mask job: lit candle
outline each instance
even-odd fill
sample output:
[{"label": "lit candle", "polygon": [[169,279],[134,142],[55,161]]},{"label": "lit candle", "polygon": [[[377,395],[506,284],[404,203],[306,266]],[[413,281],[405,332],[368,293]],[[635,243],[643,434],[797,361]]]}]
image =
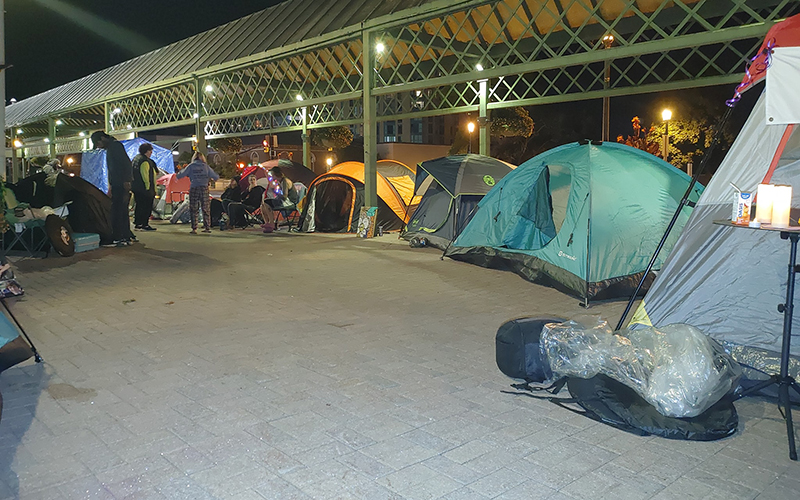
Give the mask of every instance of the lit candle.
[{"label": "lit candle", "polygon": [[763,224],[770,224],[772,220],[774,189],[775,186],[770,184],[759,184],[757,190],[756,217],[757,221]]},{"label": "lit candle", "polygon": [[780,228],[788,228],[789,226],[792,195],[792,186],[786,185],[776,185],[773,190],[772,226]]}]

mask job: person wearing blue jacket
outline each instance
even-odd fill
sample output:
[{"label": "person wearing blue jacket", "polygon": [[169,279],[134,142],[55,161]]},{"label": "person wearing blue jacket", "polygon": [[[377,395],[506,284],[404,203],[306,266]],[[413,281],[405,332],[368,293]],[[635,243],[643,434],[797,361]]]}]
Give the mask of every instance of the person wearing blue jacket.
[{"label": "person wearing blue jacket", "polygon": [[189,195],[191,218],[192,234],[197,234],[197,225],[198,211],[202,206],[204,233],[210,233],[211,218],[210,213],[209,180],[219,180],[219,175],[210,168],[203,153],[196,151],[192,158],[192,162],[182,170],[176,174],[177,178],[189,177],[191,182]]}]

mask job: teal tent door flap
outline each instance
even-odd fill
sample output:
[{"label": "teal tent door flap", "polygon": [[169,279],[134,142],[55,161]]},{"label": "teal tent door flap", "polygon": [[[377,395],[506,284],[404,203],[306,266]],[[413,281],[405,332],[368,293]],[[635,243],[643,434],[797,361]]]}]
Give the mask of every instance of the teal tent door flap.
[{"label": "teal tent door flap", "polygon": [[512,249],[535,250],[542,248],[550,242],[556,235],[556,230],[553,218],[553,206],[550,191],[550,179],[549,170],[546,166],[541,171],[539,176],[528,195],[514,217],[510,229],[505,235],[503,242],[504,246]]}]

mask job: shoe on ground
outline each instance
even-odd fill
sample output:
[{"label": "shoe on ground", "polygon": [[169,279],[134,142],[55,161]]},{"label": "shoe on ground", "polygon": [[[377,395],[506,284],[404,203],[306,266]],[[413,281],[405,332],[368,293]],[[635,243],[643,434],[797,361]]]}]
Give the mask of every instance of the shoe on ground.
[{"label": "shoe on ground", "polygon": [[136,225],[135,224],[134,229],[138,230],[142,230],[143,228],[144,227],[140,225]]},{"label": "shoe on ground", "polygon": [[115,246],[118,247],[126,247],[131,245],[132,243],[128,240],[122,240],[115,242]]},{"label": "shoe on ground", "polygon": [[109,242],[101,244],[100,246],[106,248],[112,248],[117,246],[118,242],[116,241],[111,241],[113,242]]},{"label": "shoe on ground", "polygon": [[145,225],[147,226],[143,226],[141,229],[145,231],[155,231],[158,229],[149,225]]},{"label": "shoe on ground", "polygon": [[272,233],[276,228],[277,227],[273,224],[268,223],[263,225],[262,225],[264,234],[265,233]]},{"label": "shoe on ground", "polygon": [[196,229],[192,229],[189,234],[197,234],[197,230]]},{"label": "shoe on ground", "polygon": [[204,233],[211,233],[211,230],[208,228],[206,228],[201,231]]}]

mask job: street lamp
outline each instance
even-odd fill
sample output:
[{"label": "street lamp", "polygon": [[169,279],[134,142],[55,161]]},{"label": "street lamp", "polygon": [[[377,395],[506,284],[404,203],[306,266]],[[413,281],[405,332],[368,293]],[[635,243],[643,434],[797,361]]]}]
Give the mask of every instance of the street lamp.
[{"label": "street lamp", "polygon": [[[609,141],[610,137],[610,97],[606,94],[603,98],[602,133],[602,141]],[[604,75],[603,86],[604,90],[608,90],[610,86],[611,72],[611,67],[610,62],[607,58],[604,62]],[[613,44],[615,39],[613,35],[607,34],[602,39],[603,46],[607,51]]]},{"label": "street lamp", "polygon": [[473,133],[475,129],[475,126],[474,122],[469,122],[467,126],[468,131],[469,135],[469,147],[468,151],[471,155],[472,132]]},{"label": "street lamp", "polygon": [[664,109],[662,112],[662,118],[665,124],[665,130],[663,147],[663,157],[664,161],[668,161],[669,143],[669,134],[668,123],[672,116],[672,111],[668,109]]},{"label": "street lamp", "polygon": [[326,159],[326,163],[329,171],[332,166],[333,161],[332,157],[328,157]]}]

